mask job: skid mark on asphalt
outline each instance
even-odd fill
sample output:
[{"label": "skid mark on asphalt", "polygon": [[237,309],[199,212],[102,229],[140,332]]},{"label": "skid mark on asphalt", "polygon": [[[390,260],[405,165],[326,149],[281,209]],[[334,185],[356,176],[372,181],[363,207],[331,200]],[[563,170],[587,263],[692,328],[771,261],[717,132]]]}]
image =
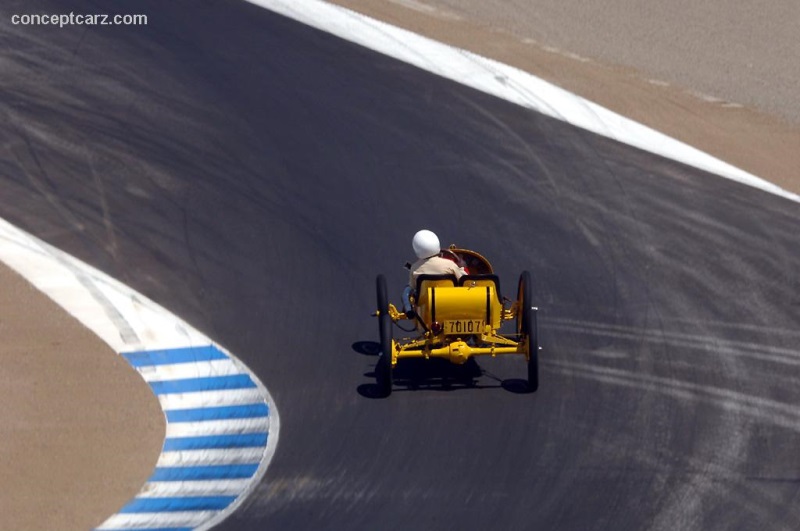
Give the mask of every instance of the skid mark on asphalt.
[{"label": "skid mark on asphalt", "polygon": [[[548,328],[568,332],[596,335],[616,339],[639,341],[691,349],[710,354],[743,357],[768,362],[792,366],[800,365],[800,350],[766,345],[758,343],[726,339],[705,335],[671,332],[660,330],[647,330],[639,328],[585,321],[550,319],[547,323]],[[790,335],[797,335],[796,331],[786,331]],[[770,329],[774,333],[780,333],[779,329]]]},{"label": "skid mark on asphalt", "polygon": [[683,381],[665,377],[660,377],[629,370],[605,367],[584,363],[555,360],[543,360],[542,364],[548,367],[553,372],[567,376],[588,379],[606,384],[630,388],[665,395],[682,401],[706,403],[736,414],[763,421],[800,433],[800,412],[795,405],[724,388]]}]

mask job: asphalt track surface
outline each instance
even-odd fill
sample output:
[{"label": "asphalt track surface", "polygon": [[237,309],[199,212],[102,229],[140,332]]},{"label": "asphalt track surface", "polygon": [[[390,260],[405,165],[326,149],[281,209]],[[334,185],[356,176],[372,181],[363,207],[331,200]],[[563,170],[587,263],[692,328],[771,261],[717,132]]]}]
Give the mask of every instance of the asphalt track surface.
[{"label": "asphalt track surface", "polygon": [[[149,13],[148,27],[78,31],[28,27],[8,37],[14,53],[4,80],[0,216],[120,279],[179,315],[238,355],[268,386],[282,417],[280,445],[263,483],[221,529],[796,529],[800,521],[800,368],[800,240],[797,204],[613,142],[459,86],[244,3],[193,4],[141,2],[137,11]],[[489,257],[511,298],[521,269],[532,271],[540,314],[542,383],[538,394],[523,394],[524,362],[515,358],[479,360],[480,375],[438,366],[402,368],[391,399],[374,397],[374,277],[384,272],[400,294],[412,232],[423,226]],[[94,2],[59,3],[57,12],[97,11]]]}]

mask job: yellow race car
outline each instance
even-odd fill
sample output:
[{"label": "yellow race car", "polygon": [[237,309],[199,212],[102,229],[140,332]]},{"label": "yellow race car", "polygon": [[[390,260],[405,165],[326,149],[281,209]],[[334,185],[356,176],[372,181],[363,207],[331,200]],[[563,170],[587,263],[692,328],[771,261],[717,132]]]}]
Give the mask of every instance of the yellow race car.
[{"label": "yellow race car", "polygon": [[[377,301],[381,352],[375,370],[378,387],[383,395],[391,395],[393,384],[393,371],[400,359],[407,358],[444,358],[455,364],[465,364],[472,356],[517,354],[526,357],[528,388],[532,393],[538,389],[538,359],[537,308],[532,305],[532,289],[530,272],[524,270],[520,276],[516,300],[505,299],[501,295],[499,278],[495,275],[488,260],[476,252],[452,246],[441,255],[467,268],[468,274],[458,279],[452,275],[420,275],[410,298],[412,310],[406,313],[388,302],[386,278],[382,275],[377,276]],[[503,334],[499,331],[503,321],[516,320],[516,332]],[[413,337],[401,338],[392,337],[395,325],[402,330],[413,333]],[[413,327],[400,327],[400,321],[413,321]]]}]

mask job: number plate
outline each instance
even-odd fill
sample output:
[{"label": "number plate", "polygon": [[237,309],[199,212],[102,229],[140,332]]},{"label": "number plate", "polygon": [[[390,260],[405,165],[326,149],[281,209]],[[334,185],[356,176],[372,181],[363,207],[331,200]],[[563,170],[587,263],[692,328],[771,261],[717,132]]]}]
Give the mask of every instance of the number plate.
[{"label": "number plate", "polygon": [[449,335],[480,334],[484,332],[484,320],[444,320],[444,334]]}]

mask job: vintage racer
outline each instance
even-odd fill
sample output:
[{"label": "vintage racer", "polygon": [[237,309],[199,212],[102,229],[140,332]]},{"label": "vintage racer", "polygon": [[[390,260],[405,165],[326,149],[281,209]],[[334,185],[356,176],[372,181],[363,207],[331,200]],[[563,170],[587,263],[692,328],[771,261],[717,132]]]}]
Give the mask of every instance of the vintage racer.
[{"label": "vintage racer", "polygon": [[[501,297],[500,282],[487,259],[476,252],[452,246],[441,253],[467,269],[468,274],[458,279],[452,275],[419,275],[411,299],[413,310],[407,314],[388,301],[386,278],[382,275],[377,276],[377,312],[381,351],[375,370],[376,381],[383,395],[391,394],[393,386],[393,370],[402,358],[444,358],[455,364],[463,364],[473,356],[486,355],[493,356],[512,354],[524,355],[527,365],[528,390],[535,392],[538,388],[538,355],[537,308],[532,305],[532,289],[530,272],[524,270],[519,278],[516,301]],[[516,320],[516,331],[505,335],[500,332],[501,325],[508,320]],[[392,336],[395,327],[417,334],[413,337],[397,339]],[[403,320],[414,322],[414,328],[401,328],[399,324]]]}]

